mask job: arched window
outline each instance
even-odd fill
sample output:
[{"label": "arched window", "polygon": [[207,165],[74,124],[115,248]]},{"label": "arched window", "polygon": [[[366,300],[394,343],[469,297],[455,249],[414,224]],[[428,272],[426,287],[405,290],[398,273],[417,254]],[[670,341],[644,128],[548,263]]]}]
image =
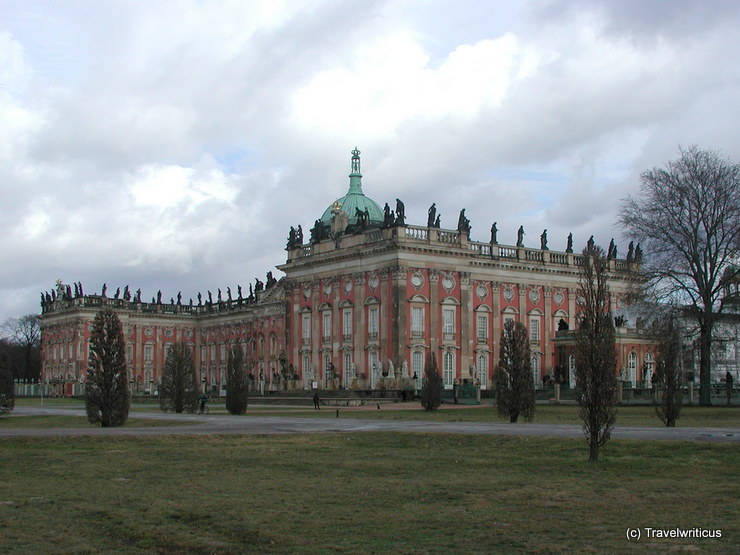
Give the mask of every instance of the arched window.
[{"label": "arched window", "polygon": [[412,378],[416,376],[416,385],[417,389],[420,389],[422,384],[424,369],[424,353],[421,351],[414,351],[412,354]]},{"label": "arched window", "polygon": [[539,355],[536,354],[531,357],[531,368],[534,384],[536,388],[541,384],[540,367],[540,360]]},{"label": "arched window", "polygon": [[482,390],[487,388],[487,379],[489,370],[488,365],[488,359],[489,361],[488,353],[484,351],[479,353],[477,357],[477,366],[480,386]]},{"label": "arched window", "polygon": [[452,388],[454,381],[455,365],[454,354],[450,349],[444,353],[443,358],[443,382],[445,388]]}]

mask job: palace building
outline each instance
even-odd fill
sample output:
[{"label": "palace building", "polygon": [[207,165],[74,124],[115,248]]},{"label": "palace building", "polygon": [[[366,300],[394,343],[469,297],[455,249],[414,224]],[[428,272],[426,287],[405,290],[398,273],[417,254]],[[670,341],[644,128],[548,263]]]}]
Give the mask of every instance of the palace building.
[{"label": "palace building", "polygon": [[[272,390],[296,388],[397,389],[420,386],[424,365],[430,355],[436,355],[445,388],[464,382],[490,388],[503,323],[511,318],[527,325],[532,349],[532,371],[537,385],[555,374],[556,367],[573,369],[563,338],[565,330],[575,328],[579,270],[584,258],[573,250],[571,236],[565,252],[549,250],[545,231],[538,248],[524,247],[522,227],[517,245],[498,244],[496,223],[487,242],[474,241],[463,209],[456,229],[441,229],[435,205],[430,206],[426,225],[407,224],[404,204],[396,198],[394,211],[386,202],[384,208],[363,193],[359,150],[352,151],[349,191],[331,204],[313,224],[306,242],[301,225],[289,230],[286,262],[278,267],[285,277],[249,285],[249,293],[225,291],[184,304],[179,297],[163,303],[160,292],[151,302],[142,302],[140,291],[93,294],[84,294],[81,283],[72,287],[58,282],[54,291],[42,295],[42,380],[58,383],[68,395],[77,391],[84,380],[91,320],[100,308],[112,308],[119,314],[124,327],[131,386],[136,392],[154,392],[162,372],[168,346],[179,340],[192,345],[196,370],[204,386],[214,394],[224,389],[228,349],[234,344],[242,345],[256,387]],[[654,358],[654,348],[637,330],[617,334],[620,357],[616,371],[636,369],[629,377],[637,383]],[[615,314],[620,309],[641,255],[630,248],[627,259],[616,258],[616,247],[610,248],[610,284]]]}]

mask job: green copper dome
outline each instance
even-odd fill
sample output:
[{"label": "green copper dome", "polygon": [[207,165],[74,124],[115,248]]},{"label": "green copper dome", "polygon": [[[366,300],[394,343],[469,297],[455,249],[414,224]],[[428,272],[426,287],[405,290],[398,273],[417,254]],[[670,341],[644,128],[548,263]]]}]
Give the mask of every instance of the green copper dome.
[{"label": "green copper dome", "polygon": [[357,220],[356,209],[369,212],[369,226],[381,226],[384,220],[384,214],[383,210],[375,201],[364,195],[361,184],[360,161],[360,152],[356,147],[352,152],[352,160],[349,189],[346,195],[338,199],[326,209],[321,218],[321,222],[327,226],[330,225],[335,207],[340,207],[348,216],[350,225],[357,225]]}]

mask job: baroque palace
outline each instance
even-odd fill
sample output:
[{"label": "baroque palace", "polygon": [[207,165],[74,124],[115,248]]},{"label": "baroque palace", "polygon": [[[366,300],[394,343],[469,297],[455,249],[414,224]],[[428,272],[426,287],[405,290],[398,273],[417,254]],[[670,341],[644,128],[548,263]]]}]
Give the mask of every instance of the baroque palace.
[{"label": "baroque palace", "polygon": [[[556,376],[573,386],[574,361],[569,330],[575,328],[579,270],[584,258],[574,252],[570,235],[564,252],[549,249],[544,231],[538,249],[524,246],[522,227],[516,245],[499,245],[494,222],[487,243],[470,240],[470,224],[462,209],[456,229],[442,229],[434,203],[429,209],[426,225],[407,224],[404,204],[396,198],[394,211],[387,204],[382,208],[362,192],[359,150],[352,151],[349,191],[316,219],[305,242],[301,225],[289,230],[286,262],[278,267],[286,276],[249,285],[249,292],[225,290],[183,303],[180,294],[166,303],[159,292],[149,303],[142,300],[140,290],[132,294],[127,286],[109,296],[105,284],[100,294],[84,294],[81,283],[70,286],[58,281],[54,291],[42,294],[42,380],[53,383],[65,394],[78,393],[86,372],[90,326],[100,308],[115,309],[123,323],[131,388],[138,393],[155,393],[169,345],[180,340],[192,344],[196,372],[209,393],[224,392],[227,353],[232,344],[241,344],[256,388],[271,390],[290,389],[407,389],[420,387],[425,361],[435,353],[446,389],[464,383],[490,389],[503,322],[512,318],[527,325],[532,349],[532,371],[537,385]],[[633,385],[648,380],[654,358],[652,343],[635,328],[617,327],[618,359],[615,371]],[[641,255],[639,245],[620,260],[613,242],[609,249],[610,284],[615,314],[620,310]]]}]

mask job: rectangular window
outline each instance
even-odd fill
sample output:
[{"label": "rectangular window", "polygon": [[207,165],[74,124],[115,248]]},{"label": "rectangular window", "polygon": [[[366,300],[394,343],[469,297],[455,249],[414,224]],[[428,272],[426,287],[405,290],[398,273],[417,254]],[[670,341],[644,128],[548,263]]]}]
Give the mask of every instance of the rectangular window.
[{"label": "rectangular window", "polygon": [[368,312],[368,330],[369,338],[378,338],[378,331],[379,327],[378,322],[378,314],[379,316],[378,308],[370,308]]},{"label": "rectangular window", "polygon": [[477,317],[477,337],[479,342],[486,342],[487,338],[488,326],[488,317],[484,314],[479,314]]},{"label": "rectangular window", "polygon": [[355,377],[352,371],[352,357],[351,353],[344,353],[344,370],[347,380],[353,379]]},{"label": "rectangular window", "polygon": [[530,340],[534,342],[540,342],[540,320],[538,317],[530,318]]},{"label": "rectangular window", "polygon": [[455,313],[454,309],[449,308],[445,308],[443,311],[443,333],[447,336],[454,336],[455,328],[454,330],[455,320]]},{"label": "rectangular window", "polygon": [[145,345],[145,361],[146,363],[150,363],[152,362],[153,354],[153,346],[151,345]]},{"label": "rectangular window", "polygon": [[215,345],[211,345],[210,348],[210,355],[211,363],[215,363],[216,357],[216,347]]},{"label": "rectangular window", "polygon": [[478,354],[478,372],[480,387],[485,390],[487,386],[488,364],[488,354],[484,352]]},{"label": "rectangular window", "polygon": [[311,314],[303,314],[302,319],[302,335],[303,343],[306,344],[310,343],[311,333]]},{"label": "rectangular window", "polygon": [[126,359],[128,364],[131,364],[133,359],[133,345],[129,344],[126,348]]},{"label": "rectangular window", "polygon": [[352,309],[343,309],[343,335],[345,340],[351,339],[352,333]]},{"label": "rectangular window", "polygon": [[423,307],[412,307],[412,316],[411,329],[413,337],[419,337],[423,336],[424,330],[424,311]]},{"label": "rectangular window", "polygon": [[541,384],[540,371],[540,358],[536,355],[531,358],[531,368],[534,384],[536,388]]},{"label": "rectangular window", "polygon": [[201,363],[204,364],[206,363],[207,357],[207,351],[205,346],[201,346]]},{"label": "rectangular window", "polygon": [[327,311],[322,312],[322,341],[326,342],[330,341],[332,335],[331,330],[331,312]]}]

